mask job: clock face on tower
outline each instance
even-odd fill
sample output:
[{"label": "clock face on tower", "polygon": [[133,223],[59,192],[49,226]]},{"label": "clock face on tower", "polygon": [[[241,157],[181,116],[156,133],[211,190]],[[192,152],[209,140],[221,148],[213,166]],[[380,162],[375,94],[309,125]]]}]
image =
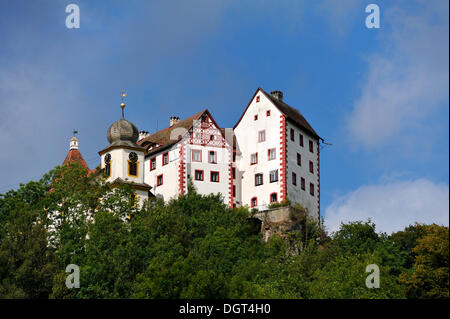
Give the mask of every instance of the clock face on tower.
[{"label": "clock face on tower", "polygon": [[110,155],[109,153],[105,155],[104,160],[106,164],[109,164],[111,160],[111,153]]},{"label": "clock face on tower", "polygon": [[138,159],[138,157],[136,153],[135,152],[132,152],[129,154],[129,158],[131,162],[136,163]]}]

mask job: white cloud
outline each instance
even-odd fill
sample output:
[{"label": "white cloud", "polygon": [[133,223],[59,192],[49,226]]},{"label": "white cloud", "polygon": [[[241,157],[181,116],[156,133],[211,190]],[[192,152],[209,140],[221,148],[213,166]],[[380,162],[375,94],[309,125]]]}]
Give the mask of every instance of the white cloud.
[{"label": "white cloud", "polygon": [[368,57],[368,72],[366,81],[362,85],[362,92],[360,97],[355,101],[354,108],[349,118],[348,125],[352,139],[367,148],[372,148],[383,145],[390,141],[409,143],[411,139],[417,140],[427,127],[434,126],[430,122],[426,122],[431,115],[442,107],[448,107],[449,66],[448,61],[449,32],[448,23],[448,1],[427,1],[407,9],[400,6],[382,11],[382,28],[378,30],[369,30],[379,34],[382,49]]},{"label": "white cloud", "polygon": [[402,181],[385,184],[367,186],[363,186],[352,192],[335,200],[332,204],[327,207],[325,211],[325,224],[328,230],[332,232],[337,231],[341,223],[360,220],[365,222],[369,218],[375,223],[377,231],[390,233],[394,231],[402,230],[405,227],[416,222],[429,224],[433,223],[449,225],[449,186],[445,184],[437,184],[425,179],[418,179],[411,181]]}]

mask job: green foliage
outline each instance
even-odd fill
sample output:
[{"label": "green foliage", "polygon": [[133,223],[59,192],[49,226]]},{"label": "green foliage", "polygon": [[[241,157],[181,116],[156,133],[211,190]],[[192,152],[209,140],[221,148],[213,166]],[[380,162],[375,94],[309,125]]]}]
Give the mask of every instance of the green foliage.
[{"label": "green foliage", "polygon": [[[291,218],[297,226],[286,238],[272,237],[267,244],[263,242],[248,207],[228,209],[219,195],[201,196],[189,182],[187,194],[167,203],[155,197],[142,207],[134,207],[129,198],[133,191],[129,185],[110,185],[102,183],[102,175],[89,173],[78,164],[54,168],[38,182],[31,182],[0,196],[0,298],[406,298],[448,298],[448,228],[434,225],[414,225],[390,236],[376,233],[374,224],[369,221],[344,224],[332,237],[328,237],[303,207],[286,202],[272,207],[291,206]],[[372,262],[380,267],[381,288],[367,289],[365,267]],[[80,266],[80,289],[69,289],[64,285],[68,274],[64,270],[69,263]],[[300,254],[290,254],[292,245],[299,247]]]},{"label": "green foliage", "polygon": [[417,239],[417,244],[412,250],[416,256],[412,274],[405,273],[401,275],[401,281],[407,285],[407,296],[410,298],[449,298],[449,231],[448,227],[440,226],[433,224],[431,225],[421,225],[416,227],[421,227],[424,232],[423,236]]}]

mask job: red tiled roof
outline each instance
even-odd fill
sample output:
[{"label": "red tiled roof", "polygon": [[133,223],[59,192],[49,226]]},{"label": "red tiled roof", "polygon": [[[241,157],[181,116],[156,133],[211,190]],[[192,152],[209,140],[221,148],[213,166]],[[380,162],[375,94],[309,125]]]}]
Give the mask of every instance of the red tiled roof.
[{"label": "red tiled roof", "polygon": [[[206,109],[188,118],[173,125],[148,136],[136,142],[139,146],[145,147],[147,151],[147,155],[150,154],[156,153],[173,145],[180,141],[182,137],[180,135],[175,139],[171,139],[171,134],[174,129],[181,128],[188,130],[192,128],[194,121],[200,118],[203,113],[208,112]],[[150,150],[148,149],[152,146],[155,146]],[[160,146],[155,147],[156,144]]]},{"label": "red tiled roof", "polygon": [[90,171],[88,166],[85,161],[80,152],[78,149],[70,149],[63,163],[63,165],[70,163],[78,162],[79,163],[84,167]]}]

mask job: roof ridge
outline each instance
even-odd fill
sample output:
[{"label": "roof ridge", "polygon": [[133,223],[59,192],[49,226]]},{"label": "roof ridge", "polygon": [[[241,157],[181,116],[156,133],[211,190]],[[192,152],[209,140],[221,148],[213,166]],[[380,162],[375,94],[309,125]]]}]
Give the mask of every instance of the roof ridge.
[{"label": "roof ridge", "polygon": [[154,135],[165,131],[171,129],[181,126],[181,124],[186,122],[186,121],[197,117],[204,113],[204,112],[209,110],[205,109],[201,111],[171,126],[169,126],[153,133],[147,136],[139,141],[137,141],[141,143],[140,144],[146,141],[150,141],[151,137],[154,136]]}]

